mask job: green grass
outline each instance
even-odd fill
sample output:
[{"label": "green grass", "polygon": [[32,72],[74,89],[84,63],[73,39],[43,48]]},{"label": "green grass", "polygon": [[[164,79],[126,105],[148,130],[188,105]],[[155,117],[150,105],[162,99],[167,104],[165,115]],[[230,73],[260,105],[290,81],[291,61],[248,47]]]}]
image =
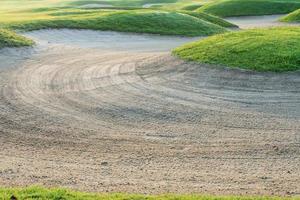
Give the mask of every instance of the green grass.
[{"label": "green grass", "polygon": [[126,6],[133,7],[131,6],[139,7],[144,6],[142,5],[147,4],[166,3],[174,3],[178,1],[179,0],[112,0],[108,1],[102,0],[104,1],[94,0],[75,0],[67,2],[63,5],[76,6],[80,6],[88,4],[108,4],[110,5],[119,7],[120,6]]},{"label": "green grass", "polygon": [[300,69],[300,27],[279,27],[281,28],[260,29],[256,29],[237,32],[233,32],[210,37],[193,43],[187,44],[174,50],[173,53],[181,58],[185,60],[198,62],[199,63],[206,63],[221,66],[226,66],[234,68],[239,68],[251,70],[262,71],[282,72],[287,71],[294,71]]},{"label": "green grass", "polygon": [[193,2],[195,0],[126,0],[122,3],[118,2],[122,0],[111,0],[109,3],[116,6],[127,6],[131,5],[134,7],[118,7],[95,9],[90,9],[78,8],[78,6],[93,3],[104,3],[107,1],[83,0],[63,0],[59,1],[47,0],[27,0],[25,4],[24,1],[12,0],[0,0],[0,28],[28,31],[50,28],[90,29],[95,30],[127,32],[144,33],[167,35],[196,36],[208,36],[228,31],[223,27],[231,26],[231,24],[215,17],[202,14],[190,13],[184,13],[178,10],[166,9],[143,9],[136,6],[146,3],[171,2],[177,2],[183,5]]},{"label": "green grass", "polygon": [[139,8],[146,4],[154,4],[161,3],[165,4],[165,8],[173,10],[178,10],[186,6],[191,5],[200,5],[216,0],[107,0],[51,0],[0,0],[0,14],[1,10],[6,12],[34,8],[40,8],[42,7],[47,8],[58,7],[79,8],[77,7],[89,4],[106,4],[111,5],[117,7],[134,7]]},{"label": "green grass", "polygon": [[0,49],[6,47],[16,47],[29,46],[33,45],[33,41],[30,40],[25,38],[25,37],[18,35],[14,32],[9,30],[1,29],[0,30]]},{"label": "green grass", "polygon": [[206,36],[226,32],[227,30],[222,27],[189,15],[171,11],[147,10],[129,10],[122,11],[100,10],[65,9],[50,9],[38,13],[36,12],[28,14],[28,11],[24,11],[23,18],[21,12],[18,12],[20,16],[13,18],[14,12],[7,14],[5,18],[0,18],[0,26],[8,28],[28,31],[49,28],[66,28],[81,29],[104,30],[126,32],[147,33],[167,35],[198,36]]},{"label": "green grass", "polygon": [[300,0],[222,0],[207,4],[196,10],[200,12],[205,12],[211,14],[222,17],[237,16],[243,16],[260,15],[283,14],[289,13],[296,10],[300,8]]},{"label": "green grass", "polygon": [[295,11],[282,18],[280,21],[285,22],[296,22],[300,23],[300,9],[299,9]]},{"label": "green grass", "polygon": [[182,10],[193,11],[201,7],[203,5],[201,4],[191,4],[184,6],[181,8]]},{"label": "green grass", "polygon": [[230,28],[234,28],[238,27],[238,26],[227,21],[223,19],[216,16],[211,15],[206,13],[197,12],[189,11],[179,11],[179,12],[190,15],[211,23],[216,24],[223,27]]},{"label": "green grass", "polygon": [[103,194],[89,193],[73,191],[65,189],[48,189],[40,187],[30,187],[22,189],[16,188],[9,189],[5,188],[0,189],[0,200],[9,200],[13,196],[20,200],[31,200],[35,199],[44,200],[300,200],[300,198],[294,197],[244,197],[232,196],[224,197],[212,196],[190,195],[171,195],[173,194],[165,195],[141,195],[135,194],[137,195],[131,194]]}]

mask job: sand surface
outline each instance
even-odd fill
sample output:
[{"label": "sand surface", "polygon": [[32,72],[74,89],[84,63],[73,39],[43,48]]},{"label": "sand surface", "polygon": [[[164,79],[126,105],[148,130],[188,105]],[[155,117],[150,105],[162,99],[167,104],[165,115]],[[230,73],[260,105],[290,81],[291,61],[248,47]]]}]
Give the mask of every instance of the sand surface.
[{"label": "sand surface", "polygon": [[170,3],[148,3],[146,4],[145,4],[141,7],[146,8],[150,8],[154,6],[162,6]]},{"label": "sand surface", "polygon": [[103,4],[96,3],[92,4],[87,4],[79,6],[77,7],[82,8],[90,9],[93,8],[108,8],[115,7],[113,5],[109,4]]},{"label": "sand surface", "polygon": [[222,69],[187,63],[170,56],[169,49],[194,39],[186,38],[123,34],[108,32],[62,30],[43,30],[25,34],[39,42],[35,49],[3,49],[0,53],[0,186],[24,186],[34,184],[50,186],[62,186],[80,190],[104,192],[167,193],[252,194],[300,195],[300,72],[282,74],[249,72],[237,70]]},{"label": "sand surface", "polygon": [[243,29],[256,28],[270,27],[287,26],[299,26],[300,24],[298,23],[292,23],[288,24],[288,23],[279,22],[279,19],[286,15],[266,15],[264,16],[250,16],[236,17],[232,17],[224,18],[228,21],[237,25],[241,28]]}]

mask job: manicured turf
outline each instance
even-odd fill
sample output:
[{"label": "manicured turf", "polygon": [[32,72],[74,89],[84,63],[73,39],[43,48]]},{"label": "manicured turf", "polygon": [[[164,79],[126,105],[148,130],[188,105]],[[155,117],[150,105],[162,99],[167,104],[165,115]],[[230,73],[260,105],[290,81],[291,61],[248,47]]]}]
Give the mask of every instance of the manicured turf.
[{"label": "manicured turf", "polygon": [[209,13],[215,15],[222,17],[237,16],[265,15],[278,14],[284,14],[289,13],[296,10],[300,8],[300,0],[221,0],[216,2],[207,4],[198,9],[196,11]]},{"label": "manicured turf", "polygon": [[110,1],[104,0],[25,0],[0,0],[0,14],[2,10],[6,12],[11,11],[22,10],[28,8],[28,9],[37,8],[50,8],[57,7],[61,8],[64,7],[73,8],[77,8],[83,6],[94,4],[95,5],[99,4],[102,5],[108,5],[116,7],[131,7],[140,8],[146,4],[161,4],[165,8],[163,9],[177,10],[181,9],[187,6],[198,7],[204,4],[216,0],[108,0]]},{"label": "manicured turf", "polygon": [[150,4],[165,3],[174,3],[178,1],[179,0],[134,0],[136,1],[128,0],[112,0],[108,1],[102,0],[76,0],[68,1],[70,2],[63,0],[66,2],[65,5],[78,6],[80,6],[90,4],[107,4],[119,7],[120,6],[130,6],[140,7],[146,4]]},{"label": "manicured turf", "polygon": [[14,21],[0,20],[0,25],[9,28],[29,31],[33,30],[49,28],[68,28],[101,30],[105,30],[125,32],[148,33],[167,35],[198,36],[206,36],[226,32],[226,29],[220,26],[212,24],[198,18],[188,15],[171,11],[141,10],[119,11],[95,10],[69,9],[62,9],[50,10],[52,9],[44,11],[46,12],[42,15],[38,15],[41,13],[35,12],[35,14]]},{"label": "manicured turf", "polygon": [[15,32],[3,29],[0,29],[0,49],[6,47],[16,47],[29,46],[33,45],[33,41],[29,40],[22,36],[16,34]]},{"label": "manicured turf", "polygon": [[299,9],[295,11],[282,18],[281,21],[286,22],[295,22],[300,23],[300,9]]},{"label": "manicured turf", "polygon": [[[88,9],[90,8],[80,8],[80,6],[92,4],[101,5],[106,5],[107,1],[85,0],[63,0],[59,1],[45,0],[29,0],[25,2],[16,0],[4,0],[0,2],[0,28],[14,29],[27,31],[50,28],[64,28],[85,29],[118,31],[123,32],[148,33],[167,35],[196,36],[208,36],[228,31],[223,27],[233,27],[233,25],[219,18],[200,13],[198,14],[191,11],[185,11],[169,9],[144,9],[137,7],[149,3],[168,3],[177,4],[174,8],[180,7],[187,4],[190,5],[196,0],[138,0],[134,1],[130,0],[112,0],[108,2],[114,7]],[[131,7],[119,7],[121,6],[133,6]]]},{"label": "manicured turf", "polygon": [[199,4],[189,4],[191,5],[187,5],[181,8],[182,10],[193,11],[201,7],[203,5]]},{"label": "manicured turf", "polygon": [[240,68],[259,71],[268,71],[279,72],[299,70],[300,68],[300,28],[285,27],[287,28],[280,28],[262,29],[250,30],[235,32],[209,37],[209,38],[185,45],[174,50],[173,53],[181,58],[186,60],[231,67],[236,68]]},{"label": "manicured turf", "polygon": [[44,200],[300,200],[300,198],[294,197],[295,198],[289,197],[284,198],[276,197],[237,197],[231,196],[225,197],[211,196],[189,195],[141,195],[119,194],[100,194],[79,192],[63,189],[47,189],[40,187],[28,187],[30,188],[20,189],[15,188],[13,189],[8,189],[0,188],[0,199],[9,200],[13,196],[20,200],[31,200],[35,199]]},{"label": "manicured turf", "polygon": [[205,13],[200,12],[186,11],[179,11],[179,12],[193,16],[198,18],[220,26],[228,28],[234,28],[238,27],[238,26],[227,21],[221,18]]}]

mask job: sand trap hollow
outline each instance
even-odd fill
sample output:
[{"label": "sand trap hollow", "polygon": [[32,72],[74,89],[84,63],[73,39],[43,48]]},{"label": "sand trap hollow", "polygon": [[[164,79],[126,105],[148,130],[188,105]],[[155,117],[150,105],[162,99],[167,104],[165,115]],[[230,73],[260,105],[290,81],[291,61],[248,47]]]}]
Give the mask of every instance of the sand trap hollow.
[{"label": "sand trap hollow", "polygon": [[267,15],[263,16],[250,16],[236,17],[232,17],[224,18],[228,21],[239,26],[239,27],[243,29],[252,28],[275,27],[278,26],[288,26],[286,25],[293,26],[300,26],[300,24],[296,23],[287,23],[279,22],[279,19],[286,15]]},{"label": "sand trap hollow", "polygon": [[77,7],[80,8],[87,8],[85,9],[94,8],[110,8],[115,7],[113,5],[109,4],[101,4],[95,3],[93,4],[87,4],[79,6]]},{"label": "sand trap hollow", "polygon": [[50,30],[34,31],[24,35],[31,38],[39,43],[40,47],[57,46],[84,48],[96,49],[111,52],[119,51],[128,52],[164,52],[169,51],[174,48],[185,43],[200,39],[200,37],[191,38],[171,36],[162,36],[147,34],[120,33],[116,32],[106,31],[105,32],[88,30],[76,30],[61,29],[57,30]]},{"label": "sand trap hollow", "polygon": [[163,6],[171,3],[148,3],[146,4],[145,4],[141,7],[146,8],[150,8],[154,6]]},{"label": "sand trap hollow", "polygon": [[[38,42],[37,47],[22,58],[0,67],[0,184],[5,186],[37,184],[68,187],[82,190],[104,192],[163,193],[174,193],[255,194],[283,195],[292,194],[300,194],[300,134],[300,72],[279,74],[246,72],[238,70],[226,70],[185,63],[171,56],[168,50],[194,38],[163,37],[88,31],[48,30],[32,32],[25,34]],[[6,51],[6,60],[10,54],[17,55],[15,51]],[[0,56],[1,65],[4,58]]]}]

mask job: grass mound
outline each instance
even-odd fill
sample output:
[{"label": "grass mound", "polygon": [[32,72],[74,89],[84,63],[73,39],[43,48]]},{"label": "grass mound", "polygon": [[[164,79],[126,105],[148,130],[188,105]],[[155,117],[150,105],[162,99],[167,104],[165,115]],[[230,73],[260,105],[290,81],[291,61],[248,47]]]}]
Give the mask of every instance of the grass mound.
[{"label": "grass mound", "polygon": [[286,22],[296,22],[300,23],[300,9],[299,9],[295,11],[282,18],[281,21]]},{"label": "grass mound", "polygon": [[181,8],[182,10],[193,11],[201,7],[203,5],[201,4],[189,4],[191,5],[187,5]]},{"label": "grass mound", "polygon": [[300,8],[300,0],[246,0],[248,1],[242,0],[223,0],[207,4],[196,10],[199,11],[209,13],[220,17],[239,16],[264,15],[279,14],[284,14],[289,13],[296,10]]},{"label": "grass mound", "polygon": [[29,40],[22,36],[16,34],[15,32],[3,29],[0,29],[0,49],[6,47],[16,47],[29,46],[33,45],[33,41]]},{"label": "grass mound", "polygon": [[211,15],[206,13],[197,12],[189,11],[179,11],[182,13],[187,14],[192,16],[214,24],[216,24],[223,27],[230,28],[237,28],[238,26],[227,21],[223,19],[216,16]]},{"label": "grass mound", "polygon": [[196,62],[220,65],[223,65],[235,68],[240,68],[259,71],[268,71],[279,72],[299,70],[300,68],[300,27],[280,27],[282,28],[260,29],[248,30],[239,32],[235,32],[214,36],[209,38],[185,45],[174,50],[173,53],[183,59]]},{"label": "grass mound", "polygon": [[144,195],[117,194],[103,194],[89,193],[79,192],[63,189],[47,189],[40,187],[31,187],[27,188],[21,189],[16,188],[10,189],[0,189],[0,199],[14,199],[10,197],[14,197],[19,200],[35,199],[56,200],[60,199],[61,200],[65,199],[70,200],[131,200],[299,200],[300,198],[295,198],[283,197],[279,198],[273,197],[237,197],[231,196],[223,197],[211,196],[189,195]]},{"label": "grass mound", "polygon": [[69,15],[65,12],[59,10],[60,14],[54,16],[53,13],[48,14],[47,18],[37,19],[32,19],[8,23],[6,26],[10,28],[24,30],[28,31],[49,28],[68,28],[101,30],[105,30],[125,32],[147,33],[167,35],[198,36],[206,36],[226,32],[226,29],[220,26],[213,24],[192,16],[180,13],[174,12],[147,10],[133,10],[129,11],[95,11],[85,14],[73,14]]},{"label": "grass mound", "polygon": [[148,4],[173,3],[177,2],[177,0],[133,0],[135,1],[129,0],[115,0],[111,1],[101,0],[73,0],[65,2],[65,0],[61,1],[66,3],[62,3],[63,5],[74,6],[81,6],[89,4],[101,4],[106,5],[106,4],[118,7],[123,6],[127,6],[132,7],[130,6],[136,7],[140,7],[144,5],[144,4]]}]

